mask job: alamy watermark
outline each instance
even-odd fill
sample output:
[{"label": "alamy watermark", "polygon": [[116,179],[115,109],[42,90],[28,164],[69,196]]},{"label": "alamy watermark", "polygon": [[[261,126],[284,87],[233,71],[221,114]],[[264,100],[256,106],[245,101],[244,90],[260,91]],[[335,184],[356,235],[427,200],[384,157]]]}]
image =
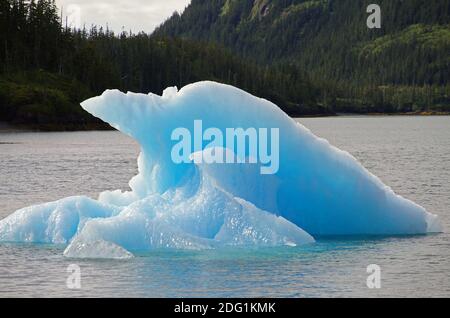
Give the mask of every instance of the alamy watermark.
[{"label": "alamy watermark", "polygon": [[366,271],[369,275],[367,278],[366,283],[368,288],[371,289],[381,289],[381,269],[380,265],[372,264],[367,267]]},{"label": "alamy watermark", "polygon": [[171,140],[177,142],[172,148],[171,155],[172,161],[177,164],[193,162],[197,164],[261,164],[260,172],[264,175],[276,174],[279,170],[279,157],[280,153],[279,144],[279,140],[280,136],[278,128],[246,128],[226,128],[224,132],[218,128],[212,127],[204,129],[202,120],[194,120],[193,137],[190,130],[184,127],[176,128],[171,135]]},{"label": "alamy watermark", "polygon": [[69,4],[66,10],[66,25],[68,28],[79,29],[81,28],[81,15],[82,11],[80,6],[76,4]]},{"label": "alamy watermark", "polygon": [[66,270],[69,275],[66,281],[66,285],[68,289],[81,289],[81,269],[79,265],[76,264],[72,264],[68,266]]},{"label": "alamy watermark", "polygon": [[375,4],[370,4],[367,8],[367,13],[371,13],[370,14],[367,19],[367,26],[369,29],[373,29],[377,28],[377,29],[381,28],[381,8],[379,5]]}]

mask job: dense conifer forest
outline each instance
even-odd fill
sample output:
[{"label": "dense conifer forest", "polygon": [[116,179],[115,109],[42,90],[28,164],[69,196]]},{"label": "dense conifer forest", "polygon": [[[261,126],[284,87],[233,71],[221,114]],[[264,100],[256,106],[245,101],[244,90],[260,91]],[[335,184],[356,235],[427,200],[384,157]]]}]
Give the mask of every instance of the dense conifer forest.
[{"label": "dense conifer forest", "polygon": [[99,122],[83,111],[79,105],[81,101],[111,88],[144,93],[160,93],[168,86],[182,86],[200,80],[213,80],[234,85],[274,102],[292,116],[332,114],[338,112],[381,112],[450,111],[450,88],[449,83],[450,53],[449,0],[431,0],[379,1],[383,9],[383,28],[371,31],[365,27],[365,0],[315,0],[311,1],[289,0],[194,0],[182,15],[176,13],[152,34],[124,32],[116,34],[107,28],[91,26],[75,30],[67,27],[53,0],[0,0],[0,121],[42,129],[83,129],[104,127]]},{"label": "dense conifer forest", "polygon": [[79,105],[82,100],[101,93],[106,89],[116,88],[125,91],[161,93],[167,86],[181,86],[201,80],[212,80],[235,85],[259,96],[272,100],[290,114],[296,115],[329,113],[315,102],[319,92],[300,70],[281,66],[262,66],[241,58],[220,46],[199,41],[149,35],[144,33],[134,34],[126,31],[116,35],[110,30],[95,26],[76,30],[64,27],[57,8],[53,1],[43,0],[27,2],[20,0],[1,0],[0,15],[0,120],[45,129],[72,129],[101,127],[98,122],[83,111]]},{"label": "dense conifer forest", "polygon": [[[233,0],[194,0],[181,16],[176,13],[154,33],[161,35],[206,41],[223,45],[246,58],[250,58],[262,65],[276,65],[282,63],[290,63],[300,68],[321,92],[317,102],[335,111],[365,112],[400,112],[438,110],[449,110],[450,102],[450,0]],[[366,8],[374,2],[381,7],[381,28],[369,29],[366,22],[369,15]]]}]

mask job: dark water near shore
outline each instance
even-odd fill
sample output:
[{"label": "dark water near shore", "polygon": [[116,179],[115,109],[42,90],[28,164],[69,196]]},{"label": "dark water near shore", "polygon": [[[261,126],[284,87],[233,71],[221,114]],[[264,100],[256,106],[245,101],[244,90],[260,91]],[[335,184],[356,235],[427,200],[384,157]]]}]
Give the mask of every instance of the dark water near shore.
[{"label": "dark water near shore", "polygon": [[[327,139],[334,145],[351,153],[399,194],[413,200],[441,218],[445,233],[437,235],[387,238],[340,238],[324,240],[307,247],[252,250],[185,252],[155,252],[127,261],[77,261],[65,259],[62,255],[63,247],[27,245],[0,245],[0,297],[26,296],[47,297],[99,296],[188,297],[319,297],[433,296],[437,297],[450,296],[450,234],[450,117],[402,117],[347,117],[302,119],[298,120],[318,135]],[[127,189],[127,182],[137,172],[136,159],[139,149],[133,141],[117,132],[40,133],[16,133],[0,132],[0,219],[27,205],[50,201],[73,195],[85,194],[95,198],[102,190]],[[382,289],[371,290],[366,287],[366,266],[377,263],[382,269]],[[74,262],[81,267],[82,285],[81,290],[71,290],[66,287],[67,267]]]}]

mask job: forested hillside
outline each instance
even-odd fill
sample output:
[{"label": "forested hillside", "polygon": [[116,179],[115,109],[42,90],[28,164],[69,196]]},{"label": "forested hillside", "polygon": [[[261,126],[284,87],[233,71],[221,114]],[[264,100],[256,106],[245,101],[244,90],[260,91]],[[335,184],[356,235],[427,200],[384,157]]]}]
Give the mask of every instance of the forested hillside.
[{"label": "forested hillside", "polygon": [[294,64],[307,74],[316,86],[321,90],[319,102],[335,111],[374,112],[399,112],[437,110],[449,110],[450,104],[450,0],[379,0],[375,2],[380,5],[382,12],[382,24],[380,29],[369,29],[366,24],[369,15],[366,11],[368,5],[375,1],[363,0],[194,0],[181,16],[176,13],[154,33],[160,35],[200,40],[223,45],[243,56],[255,60],[261,65]]},{"label": "forested hillside", "polygon": [[58,14],[59,10],[51,0],[32,1],[28,4],[22,0],[0,0],[0,121],[4,121],[44,129],[73,129],[102,127],[100,123],[82,110],[78,103],[87,98],[101,93],[107,88],[117,88],[125,91],[161,93],[168,86],[182,86],[199,80],[214,80],[235,85],[259,96],[272,100],[291,115],[326,113],[330,112],[316,103],[320,91],[311,85],[302,72],[295,68],[283,66],[262,67],[253,62],[244,60],[227,50],[216,45],[203,43],[198,41],[174,39],[140,33],[136,34],[124,33],[117,35],[109,30],[94,26],[88,29],[74,30],[64,27]]},{"label": "forested hillside", "polygon": [[84,112],[79,105],[82,100],[98,94],[109,88],[118,88],[124,91],[161,93],[164,88],[175,85],[179,87],[200,80],[213,80],[234,85],[274,102],[292,116],[327,114],[338,112],[383,112],[450,111],[450,25],[450,0],[379,0],[382,10],[382,28],[369,30],[366,25],[366,7],[369,0],[194,0],[181,16],[176,13],[152,34],[115,33],[97,26],[75,30],[65,27],[59,14],[59,10],[52,0],[0,0],[0,121],[44,129],[72,129],[104,127],[101,123]]}]

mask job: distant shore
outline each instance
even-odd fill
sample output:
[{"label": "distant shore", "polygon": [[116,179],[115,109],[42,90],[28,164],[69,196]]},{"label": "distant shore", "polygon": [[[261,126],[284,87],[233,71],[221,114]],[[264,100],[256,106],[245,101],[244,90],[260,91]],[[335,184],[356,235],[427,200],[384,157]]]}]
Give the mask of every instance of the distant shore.
[{"label": "distant shore", "polygon": [[346,113],[324,114],[311,115],[297,116],[290,116],[296,118],[312,118],[333,117],[342,117],[357,116],[366,117],[397,116],[419,116],[417,117],[426,116],[449,116],[450,112],[423,111],[417,112],[408,112],[386,113]]},{"label": "distant shore", "polygon": [[[33,124],[22,124],[18,125],[0,121],[0,132],[4,133],[7,132],[59,132],[82,131],[102,131],[115,130],[106,123],[87,123],[82,125],[72,124],[74,125],[54,124],[47,124],[43,125]],[[426,116],[449,116],[450,112],[445,112],[426,111],[422,112],[414,112],[392,113],[340,113],[324,115],[324,114],[300,116],[294,116],[291,118],[312,118],[335,117],[347,117],[351,116],[372,117],[380,117],[384,116],[388,117],[401,116],[415,116],[419,117]]]},{"label": "distant shore", "polygon": [[[427,111],[426,111],[421,111],[417,112],[413,112],[393,113],[372,113],[362,114],[360,115],[371,116],[449,116],[450,112]],[[344,114],[344,116],[348,116],[348,114]]]},{"label": "distant shore", "polygon": [[74,124],[68,125],[53,123],[55,124],[45,124],[41,125],[35,124],[13,124],[5,122],[0,122],[0,132],[59,132],[82,131],[92,131],[113,130],[115,129],[105,123],[88,123],[81,125]]}]

